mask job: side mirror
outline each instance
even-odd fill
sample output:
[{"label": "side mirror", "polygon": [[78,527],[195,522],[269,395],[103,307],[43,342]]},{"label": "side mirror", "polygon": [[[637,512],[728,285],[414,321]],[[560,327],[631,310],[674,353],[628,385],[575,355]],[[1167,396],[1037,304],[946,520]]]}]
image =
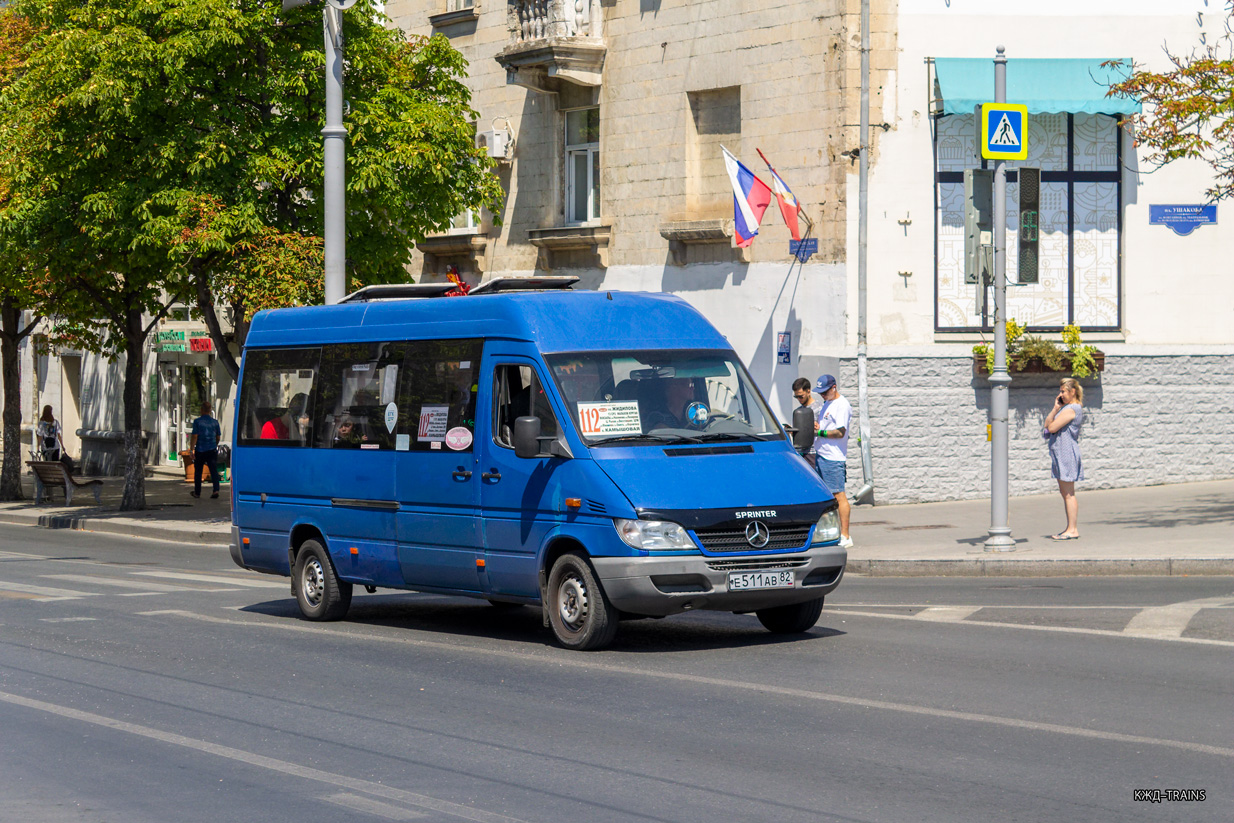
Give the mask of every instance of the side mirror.
[{"label": "side mirror", "polygon": [[520,458],[537,458],[540,454],[540,445],[539,440],[541,428],[541,422],[538,417],[524,416],[515,419],[513,436],[515,455]]},{"label": "side mirror", "polygon": [[795,448],[803,453],[813,445],[815,438],[815,418],[812,410],[804,406],[798,406],[793,413],[793,426],[795,430],[793,434],[793,443]]}]

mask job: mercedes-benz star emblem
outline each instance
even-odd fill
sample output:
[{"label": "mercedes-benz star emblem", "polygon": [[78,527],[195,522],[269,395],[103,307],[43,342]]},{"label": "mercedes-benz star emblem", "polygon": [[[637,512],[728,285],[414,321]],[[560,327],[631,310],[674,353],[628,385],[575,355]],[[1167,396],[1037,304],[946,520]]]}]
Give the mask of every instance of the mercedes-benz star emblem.
[{"label": "mercedes-benz star emblem", "polygon": [[770,531],[766,524],[761,521],[754,521],[749,523],[745,531],[745,535],[749,545],[755,548],[763,548],[770,542]]}]

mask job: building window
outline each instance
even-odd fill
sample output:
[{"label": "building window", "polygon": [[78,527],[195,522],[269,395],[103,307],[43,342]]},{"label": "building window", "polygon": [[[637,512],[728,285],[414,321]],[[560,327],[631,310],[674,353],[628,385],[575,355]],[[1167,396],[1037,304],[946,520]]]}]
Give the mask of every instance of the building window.
[{"label": "building window", "polygon": [[600,215],[599,112],[598,107],[565,111],[566,204],[565,213],[567,225],[579,225],[597,220]]},{"label": "building window", "polygon": [[732,215],[732,190],[723,159],[722,146],[739,156],[742,152],[741,134],[742,126],[741,87],[730,87],[721,89],[688,93],[689,114],[686,125],[686,211],[696,217]]},{"label": "building window", "polygon": [[[1073,323],[1092,331],[1115,331],[1121,329],[1121,144],[1117,118],[1108,114],[1031,114],[1028,132],[1028,160],[1008,162],[1006,255],[1008,283],[1015,283],[1018,254],[1018,166],[1039,167],[1042,171],[1038,284],[1008,287],[1006,315],[1035,331],[1054,331]],[[935,130],[936,204],[936,331],[967,331],[992,328],[993,305],[992,288],[979,309],[977,286],[964,283],[964,170],[982,163],[976,157],[974,115],[963,114],[938,117]]]},{"label": "building window", "polygon": [[458,231],[475,231],[479,226],[477,210],[467,209],[455,216],[451,223],[451,230]]},{"label": "building window", "polygon": [[448,0],[447,5],[447,11],[460,11],[464,9],[472,8],[474,5],[474,0]]}]

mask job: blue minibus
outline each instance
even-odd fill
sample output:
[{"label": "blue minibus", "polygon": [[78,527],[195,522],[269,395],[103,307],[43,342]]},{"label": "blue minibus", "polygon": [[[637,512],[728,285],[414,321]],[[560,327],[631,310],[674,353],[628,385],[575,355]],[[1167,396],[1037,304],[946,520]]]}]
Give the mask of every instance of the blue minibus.
[{"label": "blue minibus", "polygon": [[[598,649],[612,641],[620,620],[710,609],[753,615],[772,633],[801,633],[813,626],[845,570],[836,504],[812,468],[801,458],[727,341],[699,312],[677,297],[661,294],[572,290],[573,278],[496,279],[463,296],[445,296],[451,285],[368,286],[337,305],[263,311],[254,316],[245,344],[234,428],[232,558],[245,569],[287,576],[305,618],[336,621],[348,612],[354,585],[478,597],[499,606],[539,605],[559,644],[572,649]],[[810,442],[813,417],[798,441]]]}]

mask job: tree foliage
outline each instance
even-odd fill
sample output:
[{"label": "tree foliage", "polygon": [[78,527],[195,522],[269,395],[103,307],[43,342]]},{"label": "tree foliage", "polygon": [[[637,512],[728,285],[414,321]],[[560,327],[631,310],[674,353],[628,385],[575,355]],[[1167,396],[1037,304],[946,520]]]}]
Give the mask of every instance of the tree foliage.
[{"label": "tree foliage", "polygon": [[1136,145],[1148,149],[1143,158],[1149,165],[1160,166],[1182,159],[1196,159],[1207,163],[1215,173],[1214,183],[1206,193],[1214,202],[1234,195],[1234,54],[1229,23],[1234,19],[1234,3],[1230,3],[1225,35],[1213,44],[1198,48],[1185,55],[1165,51],[1172,68],[1163,72],[1148,71],[1139,63],[1125,81],[1111,85],[1110,94],[1130,97],[1142,101],[1144,113],[1129,116],[1125,122],[1133,133]]},{"label": "tree foliage", "polygon": [[[125,426],[131,469],[140,430],[140,363],[147,335],[172,301],[195,298],[234,377],[237,365],[224,345],[214,303],[229,302],[241,326],[256,308],[317,300],[320,257],[324,56],[320,8],[305,7],[283,14],[280,0],[12,0],[7,9],[32,33],[22,60],[0,66],[14,74],[0,97],[0,175],[10,187],[0,220],[30,244],[57,281],[57,329],[92,350],[126,355]],[[364,282],[398,282],[404,278],[414,243],[467,208],[496,207],[502,193],[487,158],[476,148],[463,59],[444,37],[408,37],[377,19],[371,0],[362,0],[345,15],[346,43],[348,266],[350,276]],[[127,494],[123,506],[141,507]]]}]

